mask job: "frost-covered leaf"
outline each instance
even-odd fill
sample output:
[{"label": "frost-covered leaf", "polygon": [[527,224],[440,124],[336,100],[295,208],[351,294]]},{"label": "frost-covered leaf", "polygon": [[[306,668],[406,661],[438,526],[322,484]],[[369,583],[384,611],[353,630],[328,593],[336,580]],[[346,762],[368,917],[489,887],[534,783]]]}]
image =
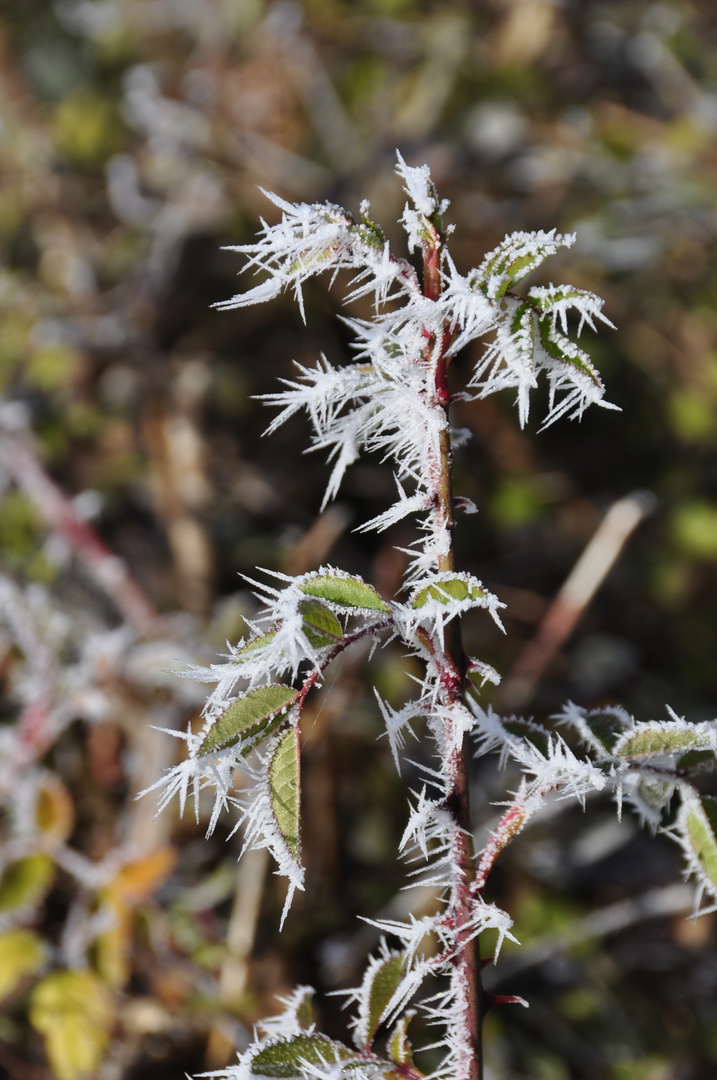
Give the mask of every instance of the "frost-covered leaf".
[{"label": "frost-covered leaf", "polygon": [[513,716],[502,719],[502,725],[508,735],[515,736],[525,740],[537,748],[541,755],[547,757],[550,750],[550,735],[540,724],[518,717]]},{"label": "frost-covered leaf", "polygon": [[487,591],[480,588],[471,581],[460,577],[441,580],[421,590],[412,598],[411,605],[415,610],[424,606],[431,600],[435,600],[442,604],[447,605],[452,600],[464,601],[469,600],[479,601],[489,597]]},{"label": "frost-covered leaf", "polygon": [[26,909],[32,909],[40,902],[50,887],[54,876],[54,862],[48,855],[39,853],[11,862],[5,868],[0,879],[0,916],[7,913],[18,913]]},{"label": "frost-covered leaf", "polygon": [[568,701],[561,712],[552,718],[571,727],[577,734],[583,743],[590,747],[597,755],[603,756],[606,750],[611,755],[616,741],[626,732],[631,732],[635,726],[633,718],[620,706],[589,711]]},{"label": "frost-covered leaf", "polygon": [[318,649],[334,645],[342,639],[343,633],[341,625],[333,612],[318,600],[308,600],[301,603],[300,610],[303,620],[302,627],[304,633],[312,646]]},{"label": "frost-covered leaf", "polygon": [[279,713],[287,709],[298,698],[298,692],[291,687],[283,684],[276,684],[251,690],[232,704],[216,721],[204,739],[198,750],[199,756],[230,747],[245,738],[251,738],[265,732],[272,719]]},{"label": "frost-covered leaf", "polygon": [[501,683],[501,676],[491,665],[472,657],[467,657],[467,677],[476,689],[480,691],[487,682],[497,685]]},{"label": "frost-covered leaf", "polygon": [[599,319],[610,327],[614,325],[602,314],[603,300],[591,292],[570,285],[533,286],[528,292],[528,297],[531,304],[552,316],[553,327],[559,321],[563,333],[567,333],[567,313],[573,309],[581,317],[577,331],[579,335],[585,322],[595,331],[595,319]]},{"label": "frost-covered leaf", "polygon": [[285,1007],[280,1014],[264,1018],[258,1022],[258,1028],[264,1041],[286,1040],[300,1035],[304,1033],[312,1033],[314,1028],[313,1001],[315,991],[311,986],[299,985],[288,996],[276,998]]},{"label": "frost-covered leaf", "polygon": [[695,789],[688,785],[684,785],[680,788],[682,801],[674,832],[686,856],[689,871],[697,877],[701,892],[707,890],[713,898],[717,898],[717,802],[707,797],[701,798]]},{"label": "frost-covered leaf", "polygon": [[413,1067],[412,1048],[407,1036],[408,1025],[415,1015],[415,1010],[409,1010],[397,1020],[388,1036],[386,1047],[387,1055],[392,1062],[398,1065],[409,1065]]},{"label": "frost-covered leaf", "polygon": [[594,714],[585,716],[585,722],[594,737],[606,750],[610,751],[616,739],[623,734],[624,727],[619,718],[611,713],[599,712]]},{"label": "frost-covered leaf", "polygon": [[300,800],[300,761],[298,729],[291,727],[279,740],[269,763],[269,784],[271,807],[276,824],[287,847],[294,859],[299,862],[301,851],[299,822]]},{"label": "frost-covered leaf", "polygon": [[710,750],[689,750],[678,758],[676,764],[678,769],[692,773],[702,771],[711,771],[717,763],[714,751]]},{"label": "frost-covered leaf", "polygon": [[306,1064],[318,1066],[328,1063],[335,1063],[351,1059],[354,1055],[350,1049],[340,1043],[318,1034],[306,1034],[273,1043],[259,1051],[251,1060],[251,1073],[272,1077],[292,1077],[304,1075],[305,1071],[302,1066]]},{"label": "frost-covered leaf", "polygon": [[357,1038],[365,1048],[370,1046],[387,1009],[406,972],[406,953],[388,952],[384,947],[382,953],[372,959],[365,974],[359,995],[360,1010],[356,1031]]},{"label": "frost-covered leaf", "polygon": [[[668,806],[671,800],[675,785],[670,780],[663,780],[656,776],[645,775],[640,778],[633,796],[643,803],[648,811],[654,811],[656,815],[661,815],[662,811]],[[651,815],[647,814],[648,820]]]},{"label": "frost-covered leaf", "polygon": [[431,622],[442,648],[445,625],[453,619],[474,608],[485,608],[499,627],[503,629],[498,611],[505,606],[495,595],[484,589],[480,581],[467,572],[456,572],[440,571],[424,574],[411,595],[407,604],[395,608],[394,617],[401,627],[405,639],[410,642],[415,638],[417,625],[421,624],[426,628]]},{"label": "frost-covered leaf", "polygon": [[26,929],[14,929],[0,935],[0,1000],[13,993],[24,978],[37,972],[43,965],[47,956],[47,947],[38,935]]},{"label": "frost-covered leaf", "polygon": [[548,232],[516,232],[508,236],[491,252],[487,255],[477,273],[483,292],[492,300],[500,299],[511,286],[520,281],[540,265],[549,255],[553,254],[562,246],[570,247],[575,239],[574,235],[563,236],[552,230]]},{"label": "frost-covered leaf", "polygon": [[559,333],[548,318],[541,318],[539,322],[540,341],[543,348],[550,357],[569,368],[573,369],[588,380],[598,389],[602,391],[603,384],[587,353],[564,335]]},{"label": "frost-covered leaf", "polygon": [[614,753],[621,757],[638,757],[671,754],[700,749],[710,749],[717,750],[717,723],[707,722],[693,725],[680,720],[672,721],[636,723],[632,732],[628,732],[619,739],[614,748]]},{"label": "frost-covered leaf", "polygon": [[346,610],[364,610],[389,612],[389,608],[374,588],[357,577],[337,572],[330,574],[318,574],[307,579],[300,587],[305,595],[317,597]]},{"label": "frost-covered leaf", "polygon": [[307,1031],[313,1027],[314,1021],[313,1000],[314,992],[310,987],[302,988],[302,992],[300,998],[296,1003],[295,1014],[297,1025],[302,1029]]},{"label": "frost-covered leaf", "polygon": [[95,1074],[108,1043],[113,1021],[112,1001],[103,983],[90,971],[64,971],[50,975],[36,986],[31,996],[29,1015],[31,1024],[43,1037],[48,1058],[56,1080],[85,1080]]}]

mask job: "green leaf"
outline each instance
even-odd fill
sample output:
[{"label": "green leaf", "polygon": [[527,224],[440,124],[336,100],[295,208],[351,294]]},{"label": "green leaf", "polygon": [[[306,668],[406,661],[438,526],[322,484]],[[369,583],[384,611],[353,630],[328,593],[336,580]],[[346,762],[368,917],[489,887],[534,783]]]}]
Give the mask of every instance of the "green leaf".
[{"label": "green leaf", "polygon": [[488,593],[461,578],[454,578],[434,583],[419,591],[412,601],[412,608],[417,609],[422,607],[432,599],[446,605],[453,599],[459,601],[484,599]]},{"label": "green leaf", "polygon": [[405,973],[406,958],[404,953],[391,953],[372,973],[372,979],[369,993],[366,1026],[362,1033],[367,1047],[372,1043],[377,1029],[390,1002]]},{"label": "green leaf", "polygon": [[47,948],[40,937],[29,930],[17,929],[0,934],[0,1000],[13,993],[24,978],[37,972],[44,964],[47,954]]},{"label": "green leaf", "polygon": [[298,692],[284,683],[257,688],[248,692],[231,705],[216,721],[206,736],[198,751],[200,755],[228,748],[245,738],[267,733],[267,727],[276,714],[284,710],[294,702],[298,696]]},{"label": "green leaf", "polygon": [[539,328],[541,344],[547,354],[569,367],[574,368],[584,375],[588,377],[595,386],[602,389],[602,383],[599,375],[593,366],[587,353],[566,337],[557,331],[550,316],[546,315],[539,319]]},{"label": "green leaf", "polygon": [[701,797],[701,807],[708,821],[711,830],[717,837],[717,800],[714,796],[705,795]]},{"label": "green leaf", "polygon": [[43,1036],[47,1054],[55,1080],[85,1080],[95,1074],[108,1043],[113,1023],[113,1010],[111,998],[102,982],[93,973],[86,971],[65,971],[50,975],[36,986],[31,996],[29,1015],[31,1024]]},{"label": "green leaf", "polygon": [[343,633],[341,625],[333,612],[318,600],[308,600],[301,603],[300,608],[303,620],[302,628],[311,645],[315,648],[322,648],[334,645],[342,639]]},{"label": "green leaf", "polygon": [[717,803],[705,797],[702,801],[694,788],[682,788],[683,811],[682,820],[685,836],[685,840],[700,876],[711,885],[713,894],[717,888]]},{"label": "green leaf", "polygon": [[5,868],[0,879],[0,913],[35,907],[41,900],[50,887],[54,876],[54,863],[47,854],[35,854],[10,863]]},{"label": "green leaf", "polygon": [[299,821],[300,799],[300,772],[299,733],[297,728],[292,727],[283,734],[277,744],[269,765],[269,782],[271,806],[277,826],[291,854],[298,863],[300,859],[301,851]]},{"label": "green leaf", "polygon": [[711,750],[694,750],[689,750],[678,758],[676,764],[679,769],[694,772],[712,770],[716,763],[715,751]]},{"label": "green leaf", "polygon": [[389,608],[374,588],[358,578],[336,574],[319,575],[307,579],[300,587],[304,594],[322,599],[346,609],[374,610],[389,612]]},{"label": "green leaf", "polygon": [[594,737],[609,751],[611,751],[616,738],[623,734],[625,729],[624,725],[617,716],[607,713],[598,713],[593,715],[588,714],[584,716],[585,723]]},{"label": "green leaf", "polygon": [[714,736],[698,727],[686,727],[672,728],[666,723],[660,726],[646,725],[636,725],[636,730],[615,747],[615,753],[619,756],[625,757],[666,754],[708,747]]},{"label": "green leaf", "polygon": [[487,682],[497,686],[501,683],[501,678],[497,671],[490,665],[471,657],[467,657],[468,663],[467,677],[475,689],[480,693]]},{"label": "green leaf", "polygon": [[264,1048],[252,1059],[251,1073],[272,1077],[293,1077],[302,1075],[301,1066],[304,1062],[315,1065],[345,1061],[354,1056],[350,1050],[342,1044],[331,1040],[324,1036],[307,1034],[276,1042]]},{"label": "green leaf", "polygon": [[411,1020],[415,1015],[415,1010],[409,1010],[398,1019],[388,1036],[386,1049],[389,1059],[397,1065],[409,1065],[413,1067],[412,1048],[407,1036],[407,1029]]},{"label": "green leaf", "polygon": [[662,780],[657,777],[642,776],[637,786],[637,794],[647,807],[655,811],[662,811],[670,802],[674,788],[674,783],[668,780]]},{"label": "green leaf", "polygon": [[314,1022],[313,1001],[314,991],[309,987],[305,987],[296,1008],[296,1018],[297,1022],[302,1029],[308,1031],[312,1026]]},{"label": "green leaf", "polygon": [[492,299],[500,299],[513,284],[521,280],[538,266],[564,242],[563,237],[548,234],[522,233],[515,233],[505,238],[492,252],[487,255],[478,271],[481,291]]}]

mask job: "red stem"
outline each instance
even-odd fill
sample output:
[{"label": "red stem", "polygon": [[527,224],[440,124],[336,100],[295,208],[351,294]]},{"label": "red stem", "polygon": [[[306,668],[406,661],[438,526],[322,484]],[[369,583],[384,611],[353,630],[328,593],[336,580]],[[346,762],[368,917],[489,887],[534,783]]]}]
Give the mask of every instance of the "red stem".
[{"label": "red stem", "polygon": [[[473,866],[467,753],[465,742],[449,763],[452,786],[446,803],[456,825],[454,853],[455,871],[459,883],[454,887],[451,918],[457,928],[455,953],[452,963],[458,967],[465,992],[466,1027],[470,1033],[471,1057],[466,1074],[469,1080],[483,1080],[482,1034],[483,994],[480,973],[480,957],[477,939],[471,939],[468,927],[472,908],[471,885]],[[437,559],[439,572],[456,570],[453,539],[454,513],[452,482],[452,454],[448,424],[448,408],[451,398],[447,382],[447,370],[451,358],[446,355],[451,332],[445,327],[440,344],[430,335],[427,345],[430,353],[439,346],[434,379],[434,407],[444,410],[446,421],[440,437],[434,510],[439,526],[449,529],[451,541],[448,552]],[[462,701],[466,666],[459,620],[453,620],[445,629],[445,649],[446,667],[441,676],[440,702],[449,707]],[[425,242],[423,251],[424,295],[435,302],[439,299],[443,287],[440,272],[442,239],[437,229],[433,227],[432,237]]]}]

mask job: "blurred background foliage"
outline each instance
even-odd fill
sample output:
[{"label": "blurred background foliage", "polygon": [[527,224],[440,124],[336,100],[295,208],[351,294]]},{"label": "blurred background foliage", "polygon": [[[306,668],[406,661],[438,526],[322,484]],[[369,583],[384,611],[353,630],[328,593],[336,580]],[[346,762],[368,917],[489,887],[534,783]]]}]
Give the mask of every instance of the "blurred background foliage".
[{"label": "blurred background foliage", "polygon": [[[387,596],[399,588],[408,525],[380,537],[357,537],[352,526],[384,509],[394,482],[376,460],[352,468],[336,506],[317,516],[327,469],[316,456],[302,456],[308,428],[298,419],[262,442],[267,416],[251,399],[318,355],[347,356],[347,335],[337,320],[341,286],[309,285],[305,328],[291,299],[219,316],[209,305],[235,293],[241,258],[221,247],[250,241],[261,217],[276,218],[258,185],[293,200],[337,202],[355,210],[363,197],[397,243],[403,197],[393,173],[396,146],[411,164],[429,163],[456,227],[452,255],[464,272],[510,230],[576,230],[578,243],[546,272],[602,294],[615,326],[588,343],[620,414],[595,410],[580,423],[520,431],[510,399],[459,404],[455,420],[474,435],[456,462],[457,486],[482,512],[460,524],[459,559],[507,603],[505,639],[485,619],[467,627],[470,650],[508,674],[609,505],[636,489],[653,493],[654,506],[525,707],[546,719],[569,697],[585,706],[620,701],[640,719],[663,716],[665,701],[695,721],[714,717],[717,696],[717,11],[712,3],[636,0],[64,0],[6,0],[0,9],[0,508],[2,735],[4,819],[0,912],[0,1072],[16,1080],[171,1077],[228,1063],[275,998],[301,980],[327,991],[355,984],[374,935],[355,915],[387,914],[413,902],[393,857],[406,810],[366,687],[365,656],[347,660],[307,720],[304,774],[305,843],[310,882],[279,937],[280,888],[259,854],[236,866],[239,838],[203,840],[203,826],[132,799],[172,761],[176,743],[149,728],[197,722],[202,691],[166,673],[184,659],[208,659],[241,634],[256,605],[240,575],[260,566],[301,573],[325,559],[370,577]],[[717,1070],[717,963],[714,915],[690,923],[677,854],[668,843],[616,825],[612,808],[595,802],[588,817],[562,811],[521,839],[496,870],[492,893],[515,917],[523,951],[507,948],[492,985],[530,998],[530,1010],[499,1010],[488,1022],[490,1080],[712,1080]],[[373,660],[380,692],[398,702],[411,691],[402,656],[385,650]],[[484,761],[475,779],[476,823],[484,831],[502,787]],[[338,1006],[322,999],[326,1029],[342,1031]],[[120,575],[108,552],[118,555],[141,591]],[[458,389],[469,358],[458,358],[453,376]]]}]

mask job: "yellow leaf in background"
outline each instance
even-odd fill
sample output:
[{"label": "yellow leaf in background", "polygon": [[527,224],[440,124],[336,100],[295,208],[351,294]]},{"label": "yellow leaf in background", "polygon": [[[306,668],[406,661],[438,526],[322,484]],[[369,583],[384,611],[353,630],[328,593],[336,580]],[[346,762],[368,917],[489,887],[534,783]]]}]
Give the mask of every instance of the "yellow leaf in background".
[{"label": "yellow leaf in background", "polygon": [[0,1000],[13,993],[24,977],[35,973],[41,968],[45,960],[47,951],[45,945],[37,935],[28,930],[16,929],[0,935]]},{"label": "yellow leaf in background", "polygon": [[125,864],[118,872],[107,887],[105,893],[108,899],[127,907],[135,906],[152,895],[162,885],[173,869],[177,860],[177,854],[174,848],[167,846],[156,850],[139,859]]},{"label": "yellow leaf in background", "polygon": [[53,120],[53,135],[56,148],[68,161],[79,166],[100,166],[121,146],[124,137],[121,116],[117,102],[91,89],[82,89],[64,98],[56,107]]},{"label": "yellow leaf in background", "polygon": [[97,937],[94,943],[92,953],[93,965],[105,983],[113,989],[121,989],[129,979],[131,971],[130,960],[135,915],[120,902],[110,902],[113,918],[113,926]]},{"label": "yellow leaf in background", "polygon": [[135,918],[132,910],[153,895],[166,879],[176,864],[177,852],[168,846],[156,850],[141,858],[127,863],[121,867],[105,888],[99,894],[100,903],[112,912],[112,926],[96,939],[94,947],[94,962],[105,983],[115,989],[122,989],[130,975],[130,958]]},{"label": "yellow leaf in background", "polygon": [[24,369],[25,377],[32,386],[47,392],[66,387],[76,380],[82,368],[82,359],[78,351],[65,344],[45,344],[34,349],[28,357]]},{"label": "yellow leaf in background", "polygon": [[85,1080],[96,1071],[107,1045],[113,1024],[113,1003],[105,986],[93,973],[85,971],[65,971],[50,975],[36,986],[31,995],[29,1017],[34,1028],[43,1036],[46,1051],[55,1080]]},{"label": "yellow leaf in background", "polygon": [[106,983],[113,989],[119,990],[126,984],[130,976],[129,949],[131,939],[128,933],[127,919],[122,919],[121,923],[97,938],[94,944],[93,955],[93,961],[97,969]]},{"label": "yellow leaf in background", "polygon": [[42,778],[38,790],[35,808],[35,818],[36,826],[46,839],[64,843],[72,833],[75,820],[75,811],[73,801],[65,784],[54,774],[48,772]]},{"label": "yellow leaf in background", "polygon": [[39,903],[51,885],[55,868],[51,858],[44,854],[36,854],[13,862],[6,866],[0,878],[0,912],[18,912],[25,908],[32,909]]}]

